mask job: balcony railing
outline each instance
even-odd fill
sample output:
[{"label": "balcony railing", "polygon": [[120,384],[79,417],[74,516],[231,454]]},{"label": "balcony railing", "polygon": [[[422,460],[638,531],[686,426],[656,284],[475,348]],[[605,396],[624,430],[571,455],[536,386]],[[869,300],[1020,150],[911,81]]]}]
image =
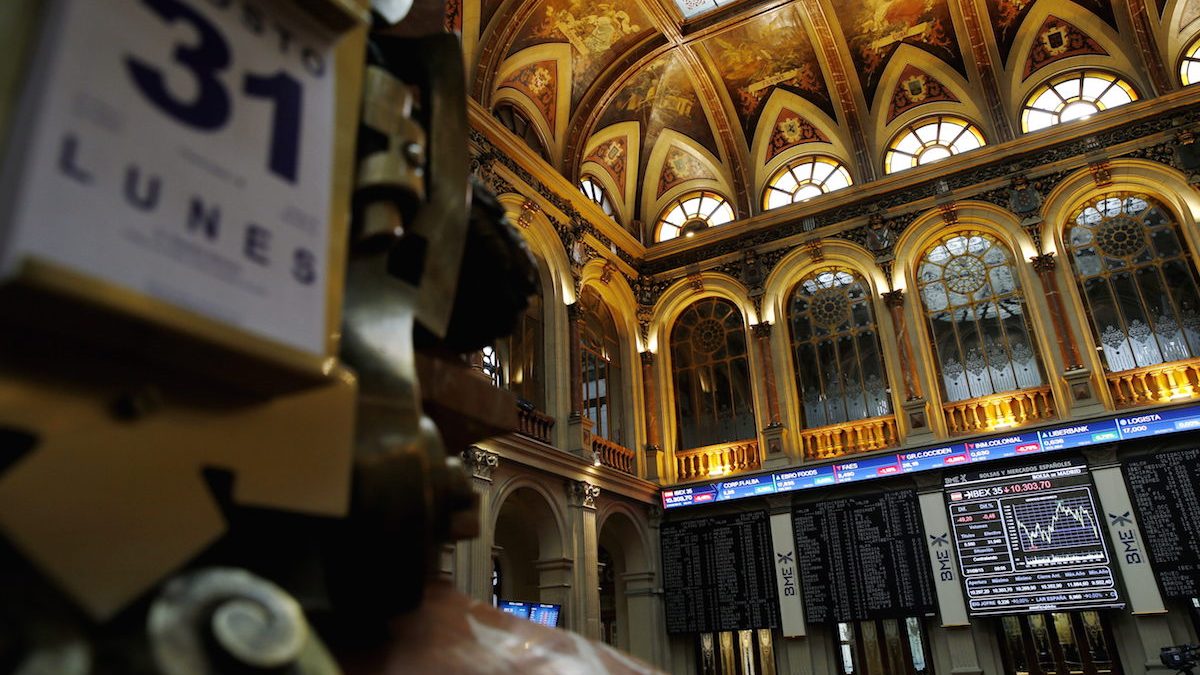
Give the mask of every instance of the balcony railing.
[{"label": "balcony railing", "polygon": [[976,433],[1020,426],[1054,418],[1055,414],[1053,396],[1049,386],[1044,386],[943,404],[949,432],[953,435]]},{"label": "balcony railing", "polygon": [[597,453],[602,465],[630,475],[636,475],[634,452],[617,443],[593,434],[592,441],[593,452]]},{"label": "balcony railing", "polygon": [[555,422],[554,418],[539,411],[531,405],[518,404],[518,433],[543,443],[552,444],[552,439],[551,435]]},{"label": "balcony railing", "polygon": [[1177,361],[1134,369],[1106,374],[1106,379],[1115,403],[1119,407],[1125,407],[1195,398],[1200,392],[1200,358],[1184,361]]},{"label": "balcony railing", "polygon": [[825,460],[849,454],[879,450],[898,446],[899,440],[895,418],[891,416],[873,418],[803,430],[799,433],[804,460]]},{"label": "balcony railing", "polygon": [[677,452],[675,456],[677,480],[684,481],[704,478],[710,476],[723,475],[759,469],[761,465],[757,438],[696,448]]}]

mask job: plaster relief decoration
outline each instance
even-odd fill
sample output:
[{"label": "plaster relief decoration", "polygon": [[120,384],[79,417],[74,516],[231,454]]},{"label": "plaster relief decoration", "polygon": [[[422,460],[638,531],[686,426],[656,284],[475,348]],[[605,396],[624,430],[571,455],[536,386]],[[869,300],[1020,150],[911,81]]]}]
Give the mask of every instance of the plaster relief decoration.
[{"label": "plaster relief decoration", "polygon": [[624,198],[627,165],[628,141],[625,136],[619,136],[600,144],[585,157],[585,162],[593,162],[602,167],[611,176],[619,191],[620,196]]},{"label": "plaster relief decoration", "polygon": [[672,145],[668,150],[658,182],[656,197],[660,197],[671,188],[686,181],[696,179],[706,179],[715,180],[716,178],[700,159],[677,145]]},{"label": "plaster relief decoration", "polygon": [[688,74],[688,69],[677,54],[671,52],[659,57],[640,70],[622,86],[602,115],[596,129],[602,129],[612,124],[627,121],[636,121],[640,124],[642,156],[639,162],[639,176],[643,172],[650,152],[664,129],[673,129],[695,140],[715,156],[719,154],[706,114]]},{"label": "plaster relief decoration", "polygon": [[519,33],[510,54],[511,55],[533,45],[557,42],[570,44],[572,56],[572,107],[576,104],[590,85],[614,59],[650,31],[650,20],[635,0],[615,0],[608,2],[592,2],[588,0],[546,0],[533,14]]},{"label": "plaster relief decoration", "polygon": [[807,120],[794,110],[785,108],[780,111],[773,124],[766,158],[768,162],[783,151],[800,144],[813,142],[830,143],[829,139]]},{"label": "plaster relief decoration", "polygon": [[956,101],[960,100],[937,79],[910,64],[902,71],[895,89],[890,99],[886,121],[890,123],[901,114],[920,105],[940,101]]},{"label": "plaster relief decoration", "polygon": [[872,101],[886,65],[901,43],[910,44],[938,57],[965,75],[965,68],[959,49],[949,9],[946,0],[833,0],[832,4],[841,20],[853,63],[858,72],[866,101]]},{"label": "plaster relief decoration", "polygon": [[831,117],[835,116],[832,103],[810,39],[793,7],[789,5],[756,18],[734,29],[703,41],[703,46],[716,64],[741,122],[748,141],[752,140],[762,108],[776,87],[780,87],[812,102]]},{"label": "plaster relief decoration", "polygon": [[557,79],[558,65],[555,61],[549,60],[529,64],[518,70],[503,81],[499,86],[512,88],[523,93],[531,99],[545,119],[552,134],[557,134],[556,119],[557,97],[558,83]]},{"label": "plaster relief decoration", "polygon": [[1108,55],[1107,51],[1091,37],[1070,23],[1051,15],[1047,17],[1038,32],[1023,69],[1022,80],[1026,79],[1036,71],[1050,64],[1069,57],[1089,54]]},{"label": "plaster relief decoration", "polygon": [[[1006,63],[1021,24],[1038,0],[987,0],[986,2],[1001,59]],[[1073,4],[1090,11],[1116,30],[1116,24],[1112,6],[1109,0],[1076,0]],[[1060,7],[1068,3],[1052,2],[1051,7]]]}]

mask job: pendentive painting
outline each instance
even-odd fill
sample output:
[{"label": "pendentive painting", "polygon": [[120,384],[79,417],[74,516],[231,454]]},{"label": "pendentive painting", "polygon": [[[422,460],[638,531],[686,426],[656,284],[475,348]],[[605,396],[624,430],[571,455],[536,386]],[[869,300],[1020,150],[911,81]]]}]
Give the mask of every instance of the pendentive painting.
[{"label": "pendentive painting", "polygon": [[557,42],[570,43],[572,54],[572,108],[581,99],[587,88],[610,63],[653,29],[650,20],[636,0],[612,0],[605,2],[592,2],[588,0],[547,0],[538,6],[518,34],[510,55],[533,45]]},{"label": "pendentive painting", "polygon": [[659,57],[647,65],[623,85],[601,117],[597,131],[615,123],[632,120],[640,123],[642,155],[639,175],[663,129],[673,129],[697,141],[716,156],[718,152],[706,114],[688,74],[688,69],[677,54],[671,52]]},{"label": "pendentive painting", "polygon": [[832,3],[841,22],[855,68],[858,72],[866,100],[872,101],[887,63],[901,43],[910,44],[931,53],[965,75],[965,67],[946,0],[833,0]]},{"label": "pendentive painting", "polygon": [[[1006,65],[1018,31],[1025,18],[1036,4],[1038,0],[986,0],[987,5],[998,49],[1002,60]],[[1117,28],[1111,0],[1074,0],[1074,3],[1090,11],[1111,26]],[[1052,11],[1064,11],[1062,0],[1041,0],[1050,3]]]},{"label": "pendentive painting", "polygon": [[807,99],[834,118],[832,102],[809,36],[792,6],[786,6],[756,18],[732,30],[704,40],[702,44],[715,63],[732,100],[748,142],[751,142],[762,109],[776,87],[781,87]]}]

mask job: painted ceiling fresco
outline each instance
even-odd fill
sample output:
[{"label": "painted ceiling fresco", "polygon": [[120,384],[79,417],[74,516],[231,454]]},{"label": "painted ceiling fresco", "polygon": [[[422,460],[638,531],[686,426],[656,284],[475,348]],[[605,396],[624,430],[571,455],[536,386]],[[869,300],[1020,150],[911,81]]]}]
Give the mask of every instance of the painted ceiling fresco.
[{"label": "painted ceiling fresco", "polygon": [[[883,176],[883,166],[855,167],[854,163],[882,157],[895,130],[923,113],[964,115],[1003,142],[1016,121],[997,119],[1005,107],[983,104],[1007,92],[995,82],[1038,80],[1075,66],[1085,54],[1093,66],[1111,58],[1112,68],[1133,77],[1141,90],[1148,90],[1149,52],[1139,47],[1137,34],[1123,35],[1115,19],[1114,0],[739,0],[710,13],[702,8],[726,4],[723,0],[455,0],[451,24],[465,21],[484,38],[475,49],[474,95],[489,108],[505,97],[518,101],[554,143],[548,161],[568,179],[577,180],[583,170],[601,176],[620,204],[625,227],[635,220],[652,223],[658,214],[640,211],[658,207],[688,181],[737,192],[726,195],[741,216],[758,212],[765,183],[784,158],[817,152],[837,156],[862,183]],[[1200,0],[1169,2],[1164,16],[1162,0],[1127,0],[1144,4],[1159,30],[1179,30],[1189,37],[1200,31]],[[999,62],[975,58],[982,50],[999,54]],[[1019,109],[1021,101],[1006,102],[1007,109]]]},{"label": "painted ceiling fresco", "polygon": [[965,74],[964,63],[955,34],[947,0],[834,0],[833,5],[840,20],[854,66],[859,75],[866,101],[872,101],[885,67],[900,44],[911,44],[932,54]]},{"label": "painted ceiling fresco", "polygon": [[671,129],[690,137],[715,155],[719,153],[712,129],[695,88],[689,77],[690,70],[677,53],[669,52],[650,63],[636,74],[621,88],[600,119],[597,131],[617,122],[634,121],[639,123],[643,151],[640,164],[643,169],[657,140],[664,130]]},{"label": "painted ceiling fresco", "polygon": [[[1039,0],[986,0],[998,49],[1002,59],[1007,63],[1012,46],[1022,22]],[[1075,4],[1097,16],[1115,29],[1116,25],[1115,18],[1110,0],[1075,0]],[[1071,3],[1066,0],[1040,0],[1051,4],[1052,11],[1067,12],[1072,11]]]},{"label": "painted ceiling fresco", "polygon": [[835,114],[826,83],[809,38],[794,7],[786,6],[760,16],[736,28],[703,41],[702,45],[713,60],[730,96],[748,141],[751,142],[763,105],[778,86],[812,101],[833,118]]},{"label": "painted ceiling fresco", "polygon": [[547,0],[529,18],[518,34],[509,54],[515,53],[531,46],[549,43],[566,43],[571,45],[573,82],[571,92],[573,106],[578,103],[590,84],[616,57],[650,32],[653,26],[644,10],[635,0],[615,0],[608,2],[593,2],[589,0]]}]

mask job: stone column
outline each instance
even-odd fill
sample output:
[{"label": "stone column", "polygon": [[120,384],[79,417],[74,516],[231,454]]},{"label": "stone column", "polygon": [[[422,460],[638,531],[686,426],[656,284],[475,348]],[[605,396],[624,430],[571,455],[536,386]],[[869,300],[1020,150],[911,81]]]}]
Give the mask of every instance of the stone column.
[{"label": "stone column", "polygon": [[[1064,405],[1071,406],[1073,414],[1078,416],[1094,414],[1101,414],[1105,411],[1101,397],[1097,395],[1092,383],[1091,370],[1084,366],[1069,320],[1066,318],[1055,272],[1057,260],[1052,252],[1031,257],[1030,260],[1041,281],[1051,315],[1058,347],[1064,363],[1063,376],[1067,383],[1069,391],[1069,399]],[[1100,386],[1104,386],[1103,378],[1100,378]]]},{"label": "stone column", "polygon": [[762,432],[764,447],[760,451],[765,467],[771,468],[788,464],[784,447],[783,438],[785,429],[780,418],[780,410],[771,350],[771,334],[772,324],[766,320],[752,326],[752,330],[758,349],[762,365],[764,384],[766,389],[767,423]]},{"label": "stone column", "polygon": [[905,299],[903,290],[892,290],[882,295],[891,317],[895,332],[899,354],[904,388],[904,400],[902,404],[905,425],[908,429],[907,439],[910,443],[921,440],[921,436],[932,436],[932,431],[929,426],[926,409],[926,401],[922,393],[919,374],[915,370],[915,361],[903,311]]},{"label": "stone column", "polygon": [[600,640],[598,553],[598,538],[595,499],[600,495],[600,488],[587,482],[568,480],[566,484],[570,528],[568,553],[574,560],[572,582],[577,591],[573,594],[570,611],[572,621],[571,628],[587,638]]},{"label": "stone column", "polygon": [[576,421],[581,417],[583,396],[582,392],[581,347],[581,324],[583,320],[582,310],[578,302],[567,306],[567,312],[569,332],[570,376],[570,394],[569,417],[571,421]]},{"label": "stone column", "polygon": [[478,516],[480,520],[479,536],[468,541],[459,541],[455,548],[455,584],[458,590],[481,602],[491,604],[492,585],[494,532],[490,525],[492,519],[491,506],[492,476],[499,462],[499,454],[473,446],[462,452],[463,462],[470,474],[472,487],[479,500]]},{"label": "stone column", "polygon": [[1075,370],[1083,367],[1078,349],[1069,322],[1066,320],[1055,274],[1056,260],[1054,253],[1046,253],[1029,258],[1036,272],[1037,272],[1046,295],[1055,331],[1060,353],[1063,359],[1066,370]]},{"label": "stone column", "polygon": [[659,458],[661,451],[661,436],[657,390],[654,368],[655,353],[648,351],[640,352],[642,380],[644,395],[646,442],[645,449],[645,477],[649,480],[657,479],[666,472],[659,469]]}]

